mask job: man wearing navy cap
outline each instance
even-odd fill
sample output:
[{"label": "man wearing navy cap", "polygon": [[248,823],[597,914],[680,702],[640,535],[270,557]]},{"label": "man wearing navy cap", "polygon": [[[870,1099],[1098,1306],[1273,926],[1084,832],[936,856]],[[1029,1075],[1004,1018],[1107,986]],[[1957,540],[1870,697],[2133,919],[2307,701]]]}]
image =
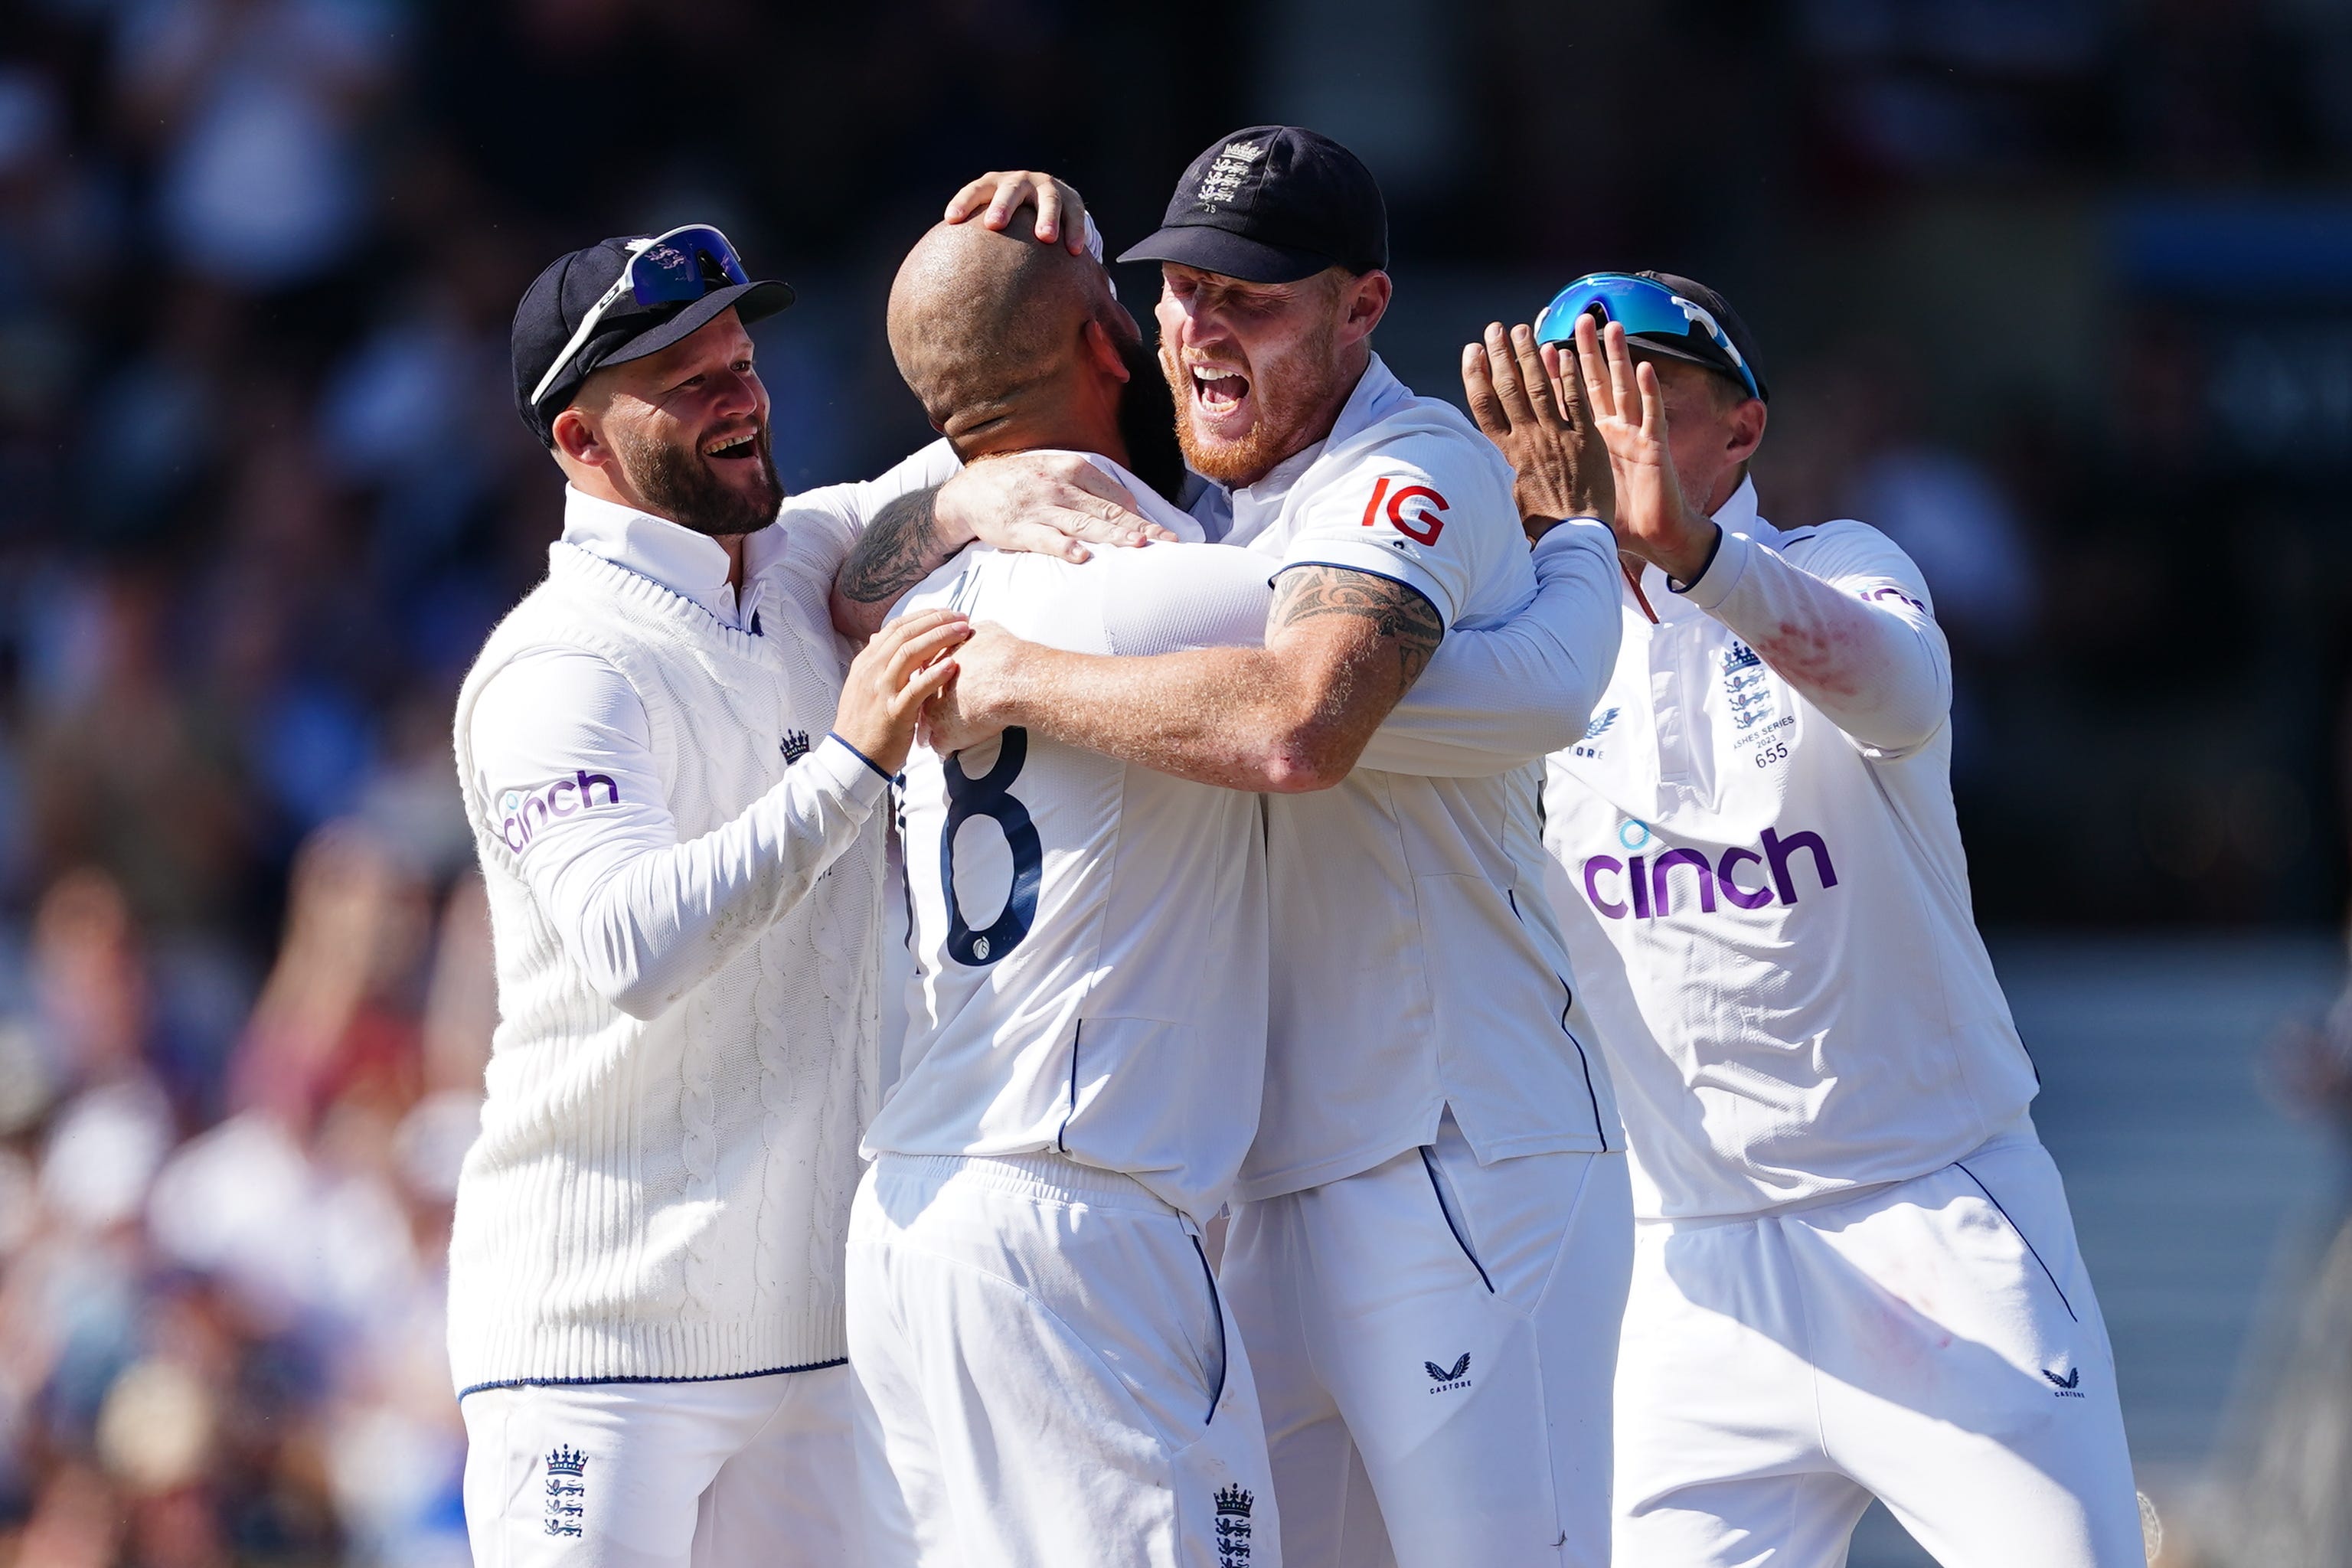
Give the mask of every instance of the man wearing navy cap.
[{"label": "man wearing navy cap", "polygon": [[520,301],[511,341],[517,408],[567,479],[565,526],[543,580],[493,632],[460,691],[454,733],[460,784],[489,896],[499,1000],[481,1131],[460,1174],[451,1249],[449,1347],[469,1441],[464,1498],[476,1561],[487,1568],[562,1563],[647,1568],[758,1562],[833,1568],[859,1551],[839,1259],[860,1133],[875,1091],[876,965],[883,858],[875,807],[906,754],[922,700],[950,677],[961,617],[935,612],[901,620],[843,670],[819,578],[796,575],[770,452],[769,405],[743,323],[789,304],[789,288],[750,279],[723,235],[701,226],[591,246],[551,263]]},{"label": "man wearing navy cap", "polygon": [[[1162,263],[1160,360],[1178,405],[1178,438],[1200,483],[1188,506],[1210,536],[1261,553],[1276,588],[1263,646],[1129,658],[1069,654],[979,626],[931,718],[935,744],[950,749],[1012,727],[1200,781],[1267,793],[1273,955],[1268,1064],[1259,1131],[1243,1168],[1222,1279],[1258,1375],[1289,1568],[1342,1563],[1591,1565],[1608,1562],[1610,1385],[1632,1246],[1627,1180],[1614,1105],[1543,889],[1535,752],[1501,759],[1479,776],[1434,776],[1370,756],[1386,719],[1450,633],[1501,621],[1535,593],[1537,552],[1571,553],[1600,591],[1559,660],[1591,668],[1614,659],[1613,551],[1597,524],[1519,520],[1507,464],[1457,411],[1400,384],[1369,343],[1391,297],[1384,206],[1371,174],[1342,146],[1303,128],[1263,125],[1219,138],[1185,173],[1159,230],[1126,256]],[[970,186],[950,216],[1020,207],[1043,180],[1005,174]]]}]

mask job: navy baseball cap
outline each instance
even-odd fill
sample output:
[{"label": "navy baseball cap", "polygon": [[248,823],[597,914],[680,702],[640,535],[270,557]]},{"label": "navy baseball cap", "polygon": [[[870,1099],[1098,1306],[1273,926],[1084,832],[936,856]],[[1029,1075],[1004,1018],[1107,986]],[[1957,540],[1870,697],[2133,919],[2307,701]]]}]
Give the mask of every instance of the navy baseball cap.
[{"label": "navy baseball cap", "polygon": [[782,280],[751,280],[728,241],[716,228],[697,225],[672,230],[663,236],[616,237],[556,258],[532,283],[519,304],[510,334],[514,399],[520,417],[545,446],[552,447],[551,423],[594,370],[649,356],[683,340],[730,308],[746,325],[792,305],[795,292]]},{"label": "navy baseball cap", "polygon": [[1125,261],[1171,261],[1255,283],[1297,282],[1335,265],[1360,275],[1388,265],[1387,220],[1383,197],[1369,168],[1344,146],[1309,129],[1277,125],[1248,128],[1221,138],[1191,163],[1166,208],[1161,228],[1118,258]]}]

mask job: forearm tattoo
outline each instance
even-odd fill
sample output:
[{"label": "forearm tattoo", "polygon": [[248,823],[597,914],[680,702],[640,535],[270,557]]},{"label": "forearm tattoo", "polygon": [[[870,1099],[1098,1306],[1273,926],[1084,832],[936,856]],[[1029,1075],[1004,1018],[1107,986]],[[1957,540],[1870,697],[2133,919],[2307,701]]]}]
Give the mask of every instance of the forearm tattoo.
[{"label": "forearm tattoo", "polygon": [[845,599],[857,604],[891,604],[932,573],[955,552],[940,538],[936,514],[938,486],[908,493],[887,504],[869,523],[840,570],[836,588]]},{"label": "forearm tattoo", "polygon": [[1445,626],[1433,605],[1422,594],[1403,584],[1363,572],[1334,567],[1299,566],[1279,576],[1272,622],[1281,627],[1324,616],[1345,616],[1370,622],[1379,637],[1393,644],[1399,662],[1400,691],[1411,689],[1444,637]]}]

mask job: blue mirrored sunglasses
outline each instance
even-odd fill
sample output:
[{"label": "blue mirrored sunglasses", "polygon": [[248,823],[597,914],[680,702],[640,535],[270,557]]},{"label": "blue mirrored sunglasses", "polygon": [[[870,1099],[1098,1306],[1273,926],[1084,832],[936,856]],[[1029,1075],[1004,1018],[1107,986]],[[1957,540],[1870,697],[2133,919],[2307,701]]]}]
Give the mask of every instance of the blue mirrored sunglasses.
[{"label": "blue mirrored sunglasses", "polygon": [[1591,313],[1601,322],[1618,321],[1630,337],[1652,336],[1684,341],[1696,329],[1728,363],[1720,367],[1736,375],[1752,396],[1762,396],[1757,381],[1738,350],[1708,310],[1655,280],[1624,273],[1594,273],[1577,279],[1559,291],[1536,320],[1535,334],[1538,343],[1571,343],[1577,319]]},{"label": "blue mirrored sunglasses", "polygon": [[693,302],[714,289],[750,283],[748,273],[724,234],[705,224],[676,227],[658,236],[629,242],[632,256],[620,276],[585,316],[535,388],[530,401],[535,406],[625,294],[632,296],[639,308]]}]

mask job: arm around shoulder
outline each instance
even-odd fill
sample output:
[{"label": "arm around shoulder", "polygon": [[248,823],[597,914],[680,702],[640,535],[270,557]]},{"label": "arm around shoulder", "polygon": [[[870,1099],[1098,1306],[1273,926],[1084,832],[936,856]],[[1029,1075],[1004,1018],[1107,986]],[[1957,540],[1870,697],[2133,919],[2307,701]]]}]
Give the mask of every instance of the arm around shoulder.
[{"label": "arm around shoulder", "polygon": [[1196,782],[1268,793],[1302,793],[1333,786],[1352,770],[1369,738],[1421,672],[1444,633],[1435,607],[1414,589],[1369,573],[1336,566],[1297,565],[1284,571],[1276,583],[1262,647],[1213,647],[1140,658],[1090,655],[1042,647],[983,624],[957,654],[962,671],[932,718],[933,745],[948,752],[1016,724],[1051,739]]}]

